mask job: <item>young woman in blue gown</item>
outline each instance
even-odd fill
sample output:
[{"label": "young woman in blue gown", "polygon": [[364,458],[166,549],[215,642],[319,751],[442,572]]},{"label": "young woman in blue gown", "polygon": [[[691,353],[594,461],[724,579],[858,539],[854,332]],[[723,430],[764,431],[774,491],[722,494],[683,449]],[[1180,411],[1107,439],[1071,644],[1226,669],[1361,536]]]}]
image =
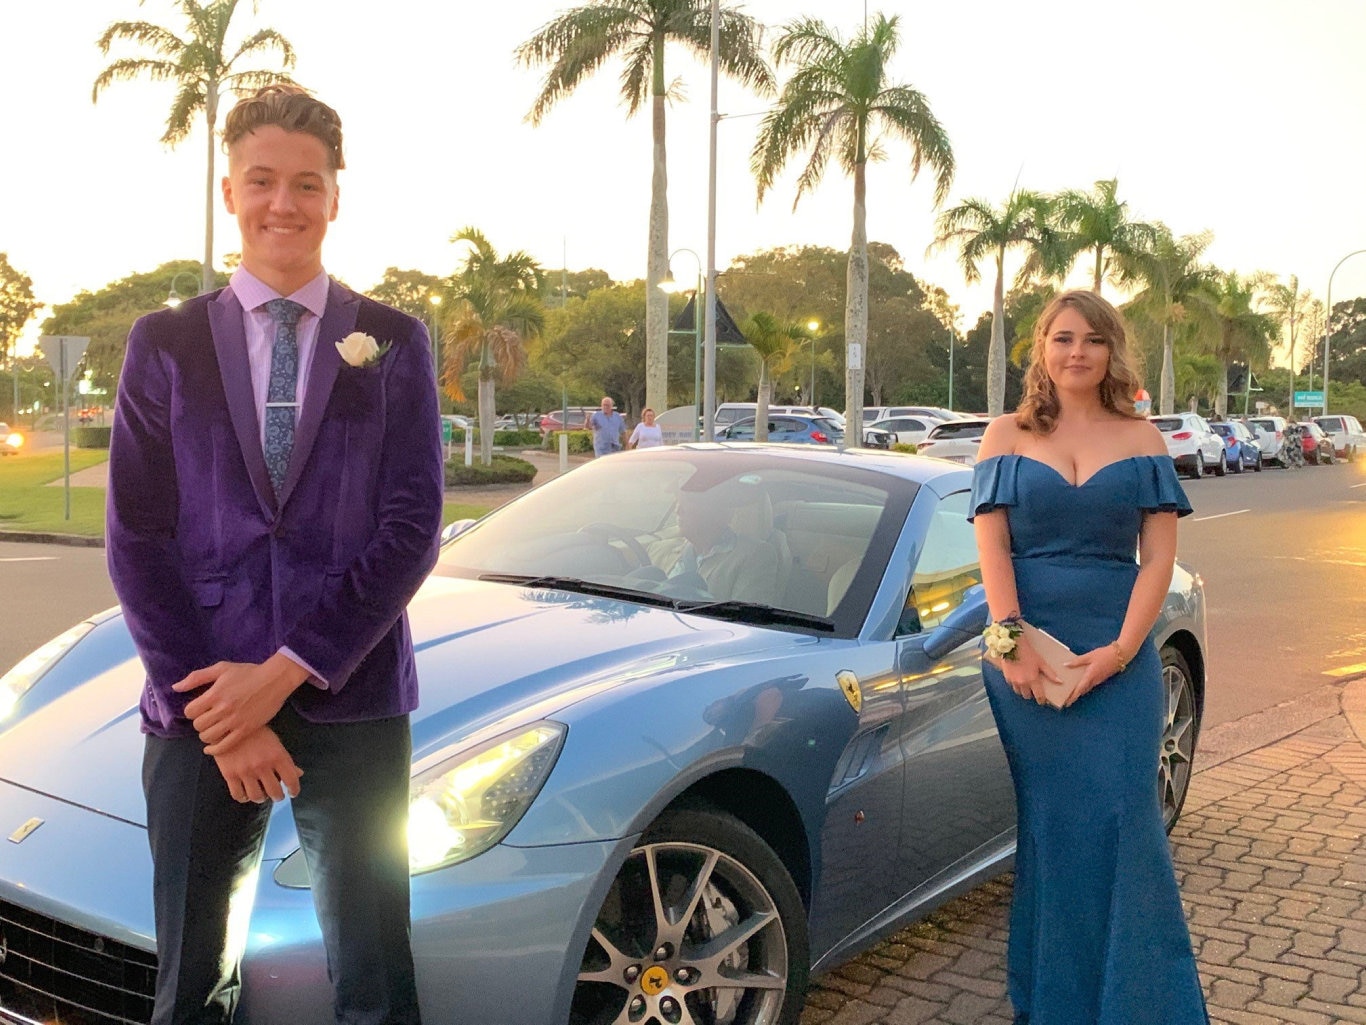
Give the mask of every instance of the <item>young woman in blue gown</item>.
[{"label": "young woman in blue gown", "polygon": [[1074,291],[1053,299],[1037,322],[1023,400],[1015,414],[995,418],[985,433],[975,470],[972,506],[989,609],[997,624],[1021,618],[1067,644],[1084,673],[1068,704],[1060,710],[1045,702],[1044,680],[1058,677],[1022,636],[1008,658],[987,658],[983,674],[1016,789],[1019,834],[1008,952],[1008,990],[1018,1025],[1205,1025],[1208,1021],[1164,828],[1156,780],[1167,699],[1158,654],[1149,637],[1173,575],[1178,517],[1191,511],[1160,433],[1133,406],[1140,383],[1131,363],[1123,319],[1111,305],[1091,292]]}]

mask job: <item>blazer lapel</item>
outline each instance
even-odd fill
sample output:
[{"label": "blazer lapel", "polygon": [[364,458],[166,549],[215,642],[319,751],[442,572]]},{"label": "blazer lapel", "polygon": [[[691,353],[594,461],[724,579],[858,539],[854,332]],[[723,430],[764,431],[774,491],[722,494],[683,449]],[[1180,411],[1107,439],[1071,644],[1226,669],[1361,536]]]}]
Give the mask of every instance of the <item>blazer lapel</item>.
[{"label": "blazer lapel", "polygon": [[342,361],[335,343],[354,331],[360,303],[359,297],[331,280],[327,305],[321,320],[308,375],[305,394],[296,427],[294,443],[288,470],[279,498],[280,507],[284,505],[299,479],[318,434],[326,407]]},{"label": "blazer lapel", "polygon": [[277,505],[265,463],[247,353],[242,308],[231,289],[225,289],[208,306],[209,325],[230,415],[253,489],[264,512],[273,519]]}]

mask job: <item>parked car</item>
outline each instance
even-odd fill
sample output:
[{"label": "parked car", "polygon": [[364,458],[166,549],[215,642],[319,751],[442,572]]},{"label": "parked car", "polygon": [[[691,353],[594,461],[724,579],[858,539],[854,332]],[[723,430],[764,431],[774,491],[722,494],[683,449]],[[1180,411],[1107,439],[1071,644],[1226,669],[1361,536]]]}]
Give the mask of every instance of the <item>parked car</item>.
[{"label": "parked car", "polygon": [[875,426],[864,427],[863,436],[863,443],[865,447],[884,450],[890,449],[894,443],[894,436],[887,431]]},{"label": "parked car", "polygon": [[548,412],[541,417],[539,424],[539,429],[543,435],[556,431],[567,430],[585,430],[587,419],[593,412],[600,411],[600,406],[570,406],[563,409],[557,408]]},{"label": "parked car", "polygon": [[1225,458],[1228,469],[1235,473],[1241,473],[1245,469],[1252,469],[1259,473],[1262,469],[1262,453],[1256,437],[1246,425],[1238,421],[1211,421],[1210,428],[1223,439],[1225,446]]},{"label": "parked car", "polygon": [[[717,428],[728,425],[745,418],[753,418],[757,413],[757,402],[726,402],[718,405],[714,413],[714,423]],[[821,415],[810,406],[769,404],[768,414],[798,414],[808,416],[816,416]]]},{"label": "parked car", "polygon": [[941,407],[900,405],[902,406],[885,406],[865,407],[864,414],[865,423],[871,423],[888,418],[908,416],[934,419],[941,422],[949,420],[963,418],[963,414]]},{"label": "parked car", "polygon": [[938,423],[932,428],[926,437],[917,447],[917,454],[931,456],[965,464],[972,464],[976,462],[981,439],[990,420],[986,418],[965,418]]},{"label": "parked car", "polygon": [[[424,696],[412,719],[412,937],[424,1020],[512,1025],[617,1021],[796,1022],[810,971],[828,971],[951,897],[1009,868],[1015,844],[1013,788],[981,679],[980,632],[989,619],[969,512],[970,470],[939,461],[811,446],[684,446],[593,461],[507,504],[454,537],[409,609]],[[151,872],[140,778],[142,742],[136,705],[145,680],[122,617],[114,609],[85,622],[1,685],[11,704],[0,735],[0,819],[42,824],[0,845],[3,1001],[27,994],[30,1020],[147,1022],[155,973]],[[245,951],[238,1022],[254,1025],[317,1025],[334,1020],[324,955],[291,816],[282,804],[271,815],[250,918],[241,922]],[[1167,722],[1154,785],[1170,825],[1186,796],[1205,689],[1205,602],[1199,577],[1178,566],[1152,635],[1163,664]],[[656,567],[681,545],[676,508],[686,491],[730,512],[731,529],[769,551],[780,572],[760,602],[722,602]]]},{"label": "parked car", "polygon": [[917,445],[925,439],[933,428],[943,421],[926,416],[920,417],[907,415],[884,418],[871,425],[872,429],[879,429],[892,434],[892,444]]},{"label": "parked car", "polygon": [[1269,459],[1283,466],[1286,465],[1282,457],[1285,438],[1285,430],[1287,422],[1282,416],[1260,416],[1247,418],[1246,422],[1253,427],[1259,427],[1274,439],[1268,452],[1268,443],[1265,439],[1259,438],[1265,460]]},{"label": "parked car", "polygon": [[1333,443],[1335,457],[1350,462],[1354,461],[1359,454],[1366,455],[1366,433],[1357,417],[1350,415],[1335,415],[1316,416],[1311,419],[1329,436]]},{"label": "parked car", "polygon": [[8,424],[0,422],[0,455],[9,455],[18,454],[22,449],[25,443],[25,437],[20,431],[12,429]]},{"label": "parked car", "polygon": [[1200,479],[1210,468],[1218,476],[1224,476],[1228,466],[1223,439],[1213,431],[1206,419],[1195,413],[1188,412],[1168,415],[1156,415],[1148,417],[1162,433],[1177,471],[1186,473],[1193,479]]},{"label": "parked car", "polygon": [[1335,447],[1333,441],[1318,424],[1312,421],[1301,421],[1297,425],[1300,429],[1300,436],[1306,461],[1316,465],[1335,463]]},{"label": "parked car", "polygon": [[[809,415],[781,414],[768,416],[768,441],[774,443],[841,445],[844,440],[844,433],[839,424],[827,418]],[[747,417],[716,431],[716,440],[721,441],[755,441],[756,421],[754,417]]]}]

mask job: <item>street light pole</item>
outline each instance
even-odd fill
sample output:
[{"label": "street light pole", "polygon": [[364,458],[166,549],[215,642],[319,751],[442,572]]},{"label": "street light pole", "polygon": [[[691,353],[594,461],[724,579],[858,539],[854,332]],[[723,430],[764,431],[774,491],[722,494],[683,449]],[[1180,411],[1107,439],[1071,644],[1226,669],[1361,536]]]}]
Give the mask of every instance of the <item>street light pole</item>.
[{"label": "street light pole", "polygon": [[716,202],[717,180],[717,130],[720,117],[718,110],[719,46],[719,0],[711,0],[710,103],[708,197],[707,231],[706,312],[704,343],[705,385],[703,420],[704,439],[709,442],[715,442],[716,372]]},{"label": "street light pole", "polygon": [[952,323],[950,323],[949,328],[950,339],[949,346],[948,375],[948,409],[954,410],[954,402],[953,398],[954,390],[954,352],[956,340],[955,333]]},{"label": "street light pole", "polygon": [[1331,317],[1332,313],[1331,292],[1333,278],[1340,266],[1350,257],[1366,253],[1366,249],[1359,249],[1348,254],[1338,261],[1329,276],[1327,288],[1324,333],[1324,346],[1322,384],[1324,395],[1322,411],[1325,416],[1328,412],[1329,348],[1331,333]]},{"label": "street light pole", "polygon": [[197,287],[195,291],[195,295],[202,294],[206,289],[203,282],[193,272],[184,271],[174,274],[169,294],[163,305],[169,308],[178,307],[183,301],[176,289],[176,284],[181,277],[187,277],[196,282]]}]

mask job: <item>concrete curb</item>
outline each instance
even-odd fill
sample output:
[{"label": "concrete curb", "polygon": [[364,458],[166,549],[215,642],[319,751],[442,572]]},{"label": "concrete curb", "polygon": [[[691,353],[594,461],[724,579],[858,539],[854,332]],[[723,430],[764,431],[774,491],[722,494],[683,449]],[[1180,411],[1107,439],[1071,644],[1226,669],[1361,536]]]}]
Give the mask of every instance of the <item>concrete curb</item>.
[{"label": "concrete curb", "polygon": [[10,531],[0,530],[0,542],[15,542],[57,544],[78,547],[105,547],[104,537],[26,531]]},{"label": "concrete curb", "polygon": [[1352,678],[1347,684],[1342,694],[1342,712],[1361,744],[1366,745],[1366,674]]}]

